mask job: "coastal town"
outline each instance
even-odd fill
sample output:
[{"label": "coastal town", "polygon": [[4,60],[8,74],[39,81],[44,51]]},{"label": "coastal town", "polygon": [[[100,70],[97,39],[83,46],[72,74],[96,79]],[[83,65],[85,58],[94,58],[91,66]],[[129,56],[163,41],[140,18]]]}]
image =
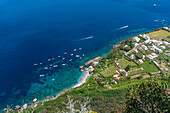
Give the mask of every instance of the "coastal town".
[{"label": "coastal town", "polygon": [[[40,102],[35,98],[33,101],[34,104],[31,107],[26,104],[22,106],[17,106],[14,111],[25,110],[31,109],[37,112],[41,112],[44,110],[48,110],[49,105],[53,105],[50,103],[55,103],[56,107],[52,107],[59,111],[64,105],[62,103],[65,99],[67,95],[72,95],[75,99],[78,98],[88,96],[92,98],[92,107],[95,111],[102,110],[95,107],[97,100],[93,100],[93,99],[99,97],[95,95],[99,95],[103,92],[111,91],[115,90],[121,92],[122,88],[126,88],[129,86],[145,81],[149,78],[154,77],[160,77],[162,76],[169,77],[170,73],[170,45],[170,27],[163,27],[157,29],[154,31],[143,34],[138,35],[127,39],[114,45],[112,51],[104,57],[99,56],[86,62],[83,66],[80,66],[80,70],[85,72],[85,73],[79,83],[72,88],[64,92],[57,98],[56,103],[54,99],[50,99],[46,102]],[[117,97],[114,94],[113,98],[124,98],[122,94]],[[120,104],[124,105],[124,100]],[[96,91],[94,95],[92,91]],[[7,111],[7,107],[4,111]],[[109,107],[108,105],[108,109],[110,109]],[[105,97],[100,97],[103,98]]]}]

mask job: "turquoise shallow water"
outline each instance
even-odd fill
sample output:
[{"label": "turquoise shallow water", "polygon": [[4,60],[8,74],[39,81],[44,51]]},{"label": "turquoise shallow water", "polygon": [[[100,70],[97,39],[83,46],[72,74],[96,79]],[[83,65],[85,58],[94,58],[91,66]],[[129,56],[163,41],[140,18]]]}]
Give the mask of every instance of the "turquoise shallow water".
[{"label": "turquoise shallow water", "polygon": [[[1,0],[0,3],[0,58],[0,108],[4,108],[7,104],[20,105],[32,101],[35,97],[39,100],[47,96],[51,96],[60,92],[67,88],[69,88],[74,85],[80,80],[82,73],[79,69],[79,66],[90,59],[96,56],[101,56],[106,54],[111,50],[111,46],[119,41],[119,38],[125,39],[143,32],[147,32],[160,27],[169,25],[170,17],[169,8],[170,0],[164,0],[159,1],[155,0],[79,0],[43,0],[39,1],[35,0]],[[54,69],[52,68],[48,70],[40,70],[46,66],[54,63],[60,67]],[[69,56],[72,53],[81,55],[82,59]],[[40,63],[40,62],[44,63],[40,66],[34,66],[33,63]],[[58,57],[58,55],[67,58],[64,60]],[[55,60],[48,62],[49,58],[55,58]],[[39,74],[45,74],[45,77],[40,77]],[[158,7],[152,7],[155,2]],[[123,29],[122,27],[126,26],[127,25],[130,27]],[[68,55],[64,55],[63,52],[68,52]],[[76,48],[76,53],[72,50]],[[63,62],[67,66],[62,66]],[[68,60],[73,59],[71,63]],[[82,48],[81,52],[78,48]],[[94,38],[87,38],[91,36]]]}]

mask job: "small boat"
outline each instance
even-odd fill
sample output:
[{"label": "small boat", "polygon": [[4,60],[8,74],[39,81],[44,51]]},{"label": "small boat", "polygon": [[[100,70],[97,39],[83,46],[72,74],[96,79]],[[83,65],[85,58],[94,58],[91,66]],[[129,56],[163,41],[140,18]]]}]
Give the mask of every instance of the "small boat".
[{"label": "small boat", "polygon": [[52,79],[53,82],[55,79]]},{"label": "small boat", "polygon": [[42,63],[39,64],[42,65]]},{"label": "small boat", "polygon": [[65,66],[65,64],[61,64],[64,66]]},{"label": "small boat", "polygon": [[70,55],[73,56],[73,54]]},{"label": "small boat", "polygon": [[79,48],[79,50],[82,50],[82,48]]},{"label": "small boat", "polygon": [[48,61],[51,61],[51,59],[48,59]]},{"label": "small boat", "polygon": [[65,60],[65,58],[61,58],[64,60]]},{"label": "small boat", "polygon": [[54,65],[53,67],[58,67],[58,65]]},{"label": "small boat", "polygon": [[37,66],[39,64],[34,64],[34,66]]},{"label": "small boat", "polygon": [[45,67],[46,71],[48,68],[49,67]]},{"label": "small boat", "polygon": [[74,51],[77,51],[75,48]]},{"label": "small boat", "polygon": [[53,66],[51,63],[50,66]]},{"label": "small boat", "polygon": [[73,59],[68,60],[71,62],[72,60]]},{"label": "small boat", "polygon": [[51,59],[54,60],[54,58]]},{"label": "small boat", "polygon": [[156,7],[156,4],[154,4],[154,7]]},{"label": "small boat", "polygon": [[39,76],[41,77],[46,76],[43,74],[41,75]]},{"label": "small boat", "polygon": [[81,55],[84,56],[85,56],[85,54]]},{"label": "small boat", "polygon": [[78,55],[76,55],[76,57],[81,57]]},{"label": "small boat", "polygon": [[66,55],[67,53],[68,52],[63,53]]},{"label": "small boat", "polygon": [[61,56],[58,56],[59,59]]},{"label": "small boat", "polygon": [[82,57],[79,58],[82,59]]}]

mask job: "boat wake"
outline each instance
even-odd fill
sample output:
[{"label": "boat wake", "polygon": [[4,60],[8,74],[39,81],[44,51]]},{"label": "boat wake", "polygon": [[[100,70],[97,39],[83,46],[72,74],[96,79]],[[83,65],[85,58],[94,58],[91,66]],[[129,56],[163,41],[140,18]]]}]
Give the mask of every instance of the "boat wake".
[{"label": "boat wake", "polygon": [[128,26],[128,25],[121,27],[115,30],[116,31],[121,30],[129,27]]},{"label": "boat wake", "polygon": [[94,37],[92,36],[88,37],[82,38],[78,40],[75,41],[79,41],[91,39]]}]

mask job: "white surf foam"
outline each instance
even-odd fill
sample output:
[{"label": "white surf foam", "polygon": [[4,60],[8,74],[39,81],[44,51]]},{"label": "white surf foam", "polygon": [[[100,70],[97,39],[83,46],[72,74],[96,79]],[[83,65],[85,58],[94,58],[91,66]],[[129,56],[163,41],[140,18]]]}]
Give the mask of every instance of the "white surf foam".
[{"label": "white surf foam", "polygon": [[76,41],[79,41],[91,39],[93,38],[93,36],[89,36],[89,37],[82,38]]}]

